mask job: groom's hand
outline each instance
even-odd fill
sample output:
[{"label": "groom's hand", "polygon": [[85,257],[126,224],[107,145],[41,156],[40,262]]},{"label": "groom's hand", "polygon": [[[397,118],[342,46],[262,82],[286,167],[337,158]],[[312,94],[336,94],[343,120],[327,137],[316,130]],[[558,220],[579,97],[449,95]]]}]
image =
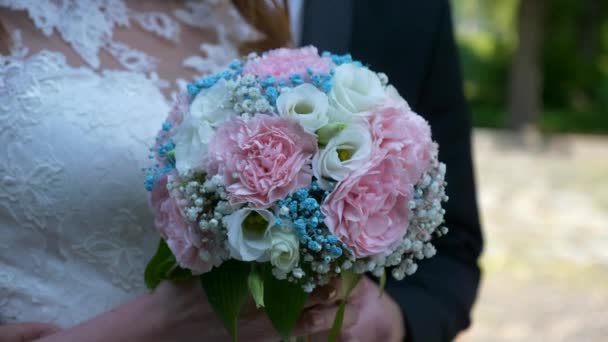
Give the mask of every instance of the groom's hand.
[{"label": "groom's hand", "polygon": [[[339,278],[335,278],[332,282],[325,286],[316,289],[309,297],[305,305],[305,308],[294,330],[294,336],[304,336],[313,337],[317,335],[321,335],[325,336],[323,340],[327,340],[327,336],[332,327],[340,302],[339,290],[341,286]],[[354,289],[346,305],[342,328],[343,331],[357,322],[359,314],[359,309],[351,299],[356,298],[358,291]]]},{"label": "groom's hand", "polygon": [[387,341],[394,342],[403,340],[406,333],[400,307],[385,291],[380,297],[380,290],[377,284],[365,276],[358,285],[358,294],[354,301],[359,310],[359,318],[357,322],[351,326],[343,330],[340,340],[347,341]]},{"label": "groom's hand", "polygon": [[0,341],[7,342],[29,342],[58,332],[61,328],[52,324],[33,322],[29,322],[27,323],[20,323],[4,325],[0,325]]},{"label": "groom's hand", "polygon": [[[377,284],[367,278],[363,277],[348,299],[341,333],[339,341],[402,341],[405,335],[402,315],[399,307],[386,292],[380,297],[380,290]],[[317,305],[305,310],[296,330],[296,335],[309,335],[311,341],[326,341],[332,326],[339,303],[339,297],[335,295],[324,304]],[[338,284],[333,283],[334,288],[339,288]]]}]

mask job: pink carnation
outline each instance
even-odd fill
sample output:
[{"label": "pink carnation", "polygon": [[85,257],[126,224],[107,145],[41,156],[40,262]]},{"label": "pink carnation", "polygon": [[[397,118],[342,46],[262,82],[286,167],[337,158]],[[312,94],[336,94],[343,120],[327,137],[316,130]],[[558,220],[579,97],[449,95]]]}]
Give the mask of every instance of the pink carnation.
[{"label": "pink carnation", "polygon": [[213,265],[205,262],[199,257],[199,253],[201,237],[197,234],[197,229],[191,225],[187,223],[174,197],[172,197],[167,189],[167,182],[170,175],[164,175],[155,185],[151,193],[149,201],[154,214],[154,223],[162,238],[165,239],[168,245],[180,266],[191,270],[196,274],[200,274],[209,271]]},{"label": "pink carnation", "polygon": [[430,126],[422,117],[410,110],[405,102],[389,99],[385,105],[378,110],[374,111],[369,117],[369,121],[372,128],[372,135],[375,144],[379,149],[384,151],[389,155],[395,156],[403,163],[403,167],[408,173],[409,178],[415,183],[419,180],[424,172],[429,168],[432,157],[437,154],[437,145],[432,141]]},{"label": "pink carnation", "polygon": [[397,158],[383,155],[382,151],[375,149],[372,157],[372,161],[352,173],[339,183],[335,189],[325,201],[321,208],[322,213],[326,215],[325,222],[330,232],[352,249],[356,257],[362,257],[379,254],[387,254],[393,251],[402,240],[407,230],[410,212],[408,208],[408,203],[412,196],[413,187]]},{"label": "pink carnation", "polygon": [[279,78],[287,78],[293,74],[307,75],[307,70],[309,67],[316,73],[322,73],[327,74],[333,64],[329,58],[320,57],[316,48],[312,46],[308,46],[297,49],[291,49],[283,48],[272,50],[257,58],[247,61],[244,67],[243,73],[257,75],[255,76],[265,77],[269,75]]},{"label": "pink carnation", "polygon": [[315,138],[303,130],[296,122],[283,118],[257,114],[252,118],[246,121],[240,118],[235,118],[220,127],[209,145],[209,163],[208,168],[212,173],[216,171],[223,176],[229,193],[231,203],[251,203],[254,207],[262,208],[269,207],[274,202],[284,197],[295,190],[309,186],[312,179],[311,159],[317,148]]}]

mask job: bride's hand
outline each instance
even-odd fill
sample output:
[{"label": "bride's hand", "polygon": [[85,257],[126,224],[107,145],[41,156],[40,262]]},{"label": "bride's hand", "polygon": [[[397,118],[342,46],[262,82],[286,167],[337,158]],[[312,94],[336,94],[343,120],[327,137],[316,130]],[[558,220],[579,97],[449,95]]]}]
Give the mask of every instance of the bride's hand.
[{"label": "bride's hand", "polygon": [[0,341],[9,342],[27,342],[36,340],[48,335],[58,332],[61,328],[53,324],[34,322],[28,322],[26,323],[17,323],[4,325],[0,325]]},{"label": "bride's hand", "polygon": [[[207,340],[212,341],[231,341],[222,323],[212,310],[198,281],[193,280],[186,282],[163,282],[152,292],[141,296],[77,326],[44,337],[39,341],[50,342],[66,342],[147,341],[178,341],[183,342]],[[336,302],[337,298],[336,283],[316,291],[309,297],[304,311],[294,331],[294,335],[305,336],[330,330],[337,307]],[[271,323],[262,310],[257,310],[251,301],[242,311],[238,324],[239,329],[238,334],[244,340],[267,341],[276,341],[280,340]],[[344,320],[344,328],[350,327],[357,321],[358,309],[348,304]]]},{"label": "bride's hand", "polygon": [[[162,312],[162,327],[164,340],[187,341],[198,341],[207,339],[215,341],[231,341],[222,323],[213,312],[198,281],[192,281],[186,283],[164,282],[152,293],[157,311]],[[298,336],[305,336],[330,330],[336,311],[337,291],[338,281],[315,291],[308,299],[301,317],[293,333]],[[238,335],[242,340],[261,341],[279,341],[280,339],[267,316],[263,311],[256,308],[251,298],[243,308],[239,317],[238,328]],[[356,322],[358,310],[348,304],[344,320],[344,328],[349,327]]]},{"label": "bride's hand", "polygon": [[211,340],[209,341],[229,340],[221,322],[217,317],[208,303],[199,281],[191,280],[186,282],[163,281],[151,294],[151,310],[159,313],[159,340],[166,341],[192,341]]}]

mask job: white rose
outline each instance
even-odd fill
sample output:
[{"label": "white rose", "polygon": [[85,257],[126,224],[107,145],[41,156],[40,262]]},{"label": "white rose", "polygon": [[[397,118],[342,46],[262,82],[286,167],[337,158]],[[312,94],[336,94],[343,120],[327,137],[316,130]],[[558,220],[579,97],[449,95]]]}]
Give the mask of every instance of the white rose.
[{"label": "white rose", "polygon": [[394,86],[390,85],[388,85],[385,90],[386,96],[388,99],[393,101],[401,105],[407,110],[411,110],[410,106],[409,105],[406,100],[401,97],[397,90]]},{"label": "white rose", "polygon": [[269,251],[272,245],[272,238],[270,232],[270,228],[274,220],[274,216],[270,211],[262,209],[242,208],[231,214],[224,217],[224,222],[227,228],[228,245],[231,257],[238,260],[247,261],[255,261],[264,262],[269,260]]},{"label": "white rose", "polygon": [[207,148],[210,140],[214,133],[214,130],[209,123],[191,118],[186,118],[181,124],[177,133],[173,138],[175,145],[175,150],[176,168],[179,173],[183,175],[202,168],[207,157]]},{"label": "white rose", "polygon": [[298,262],[299,258],[299,243],[298,239],[293,232],[278,228],[272,232],[272,245],[270,253],[270,263],[280,270],[286,273],[290,272]]},{"label": "white rose", "polygon": [[328,118],[327,113],[329,105],[327,96],[311,84],[305,83],[280,94],[276,102],[278,113],[283,116],[295,119],[308,132],[314,134],[316,130],[328,123]]},{"label": "white rose", "polygon": [[175,150],[176,168],[180,174],[187,174],[192,171],[202,168],[207,158],[207,146],[213,136],[215,129],[235,114],[229,110],[230,106],[229,102],[230,90],[226,85],[226,81],[222,79],[213,86],[205,91],[200,92],[191,104],[190,108],[173,139],[176,145]]},{"label": "white rose", "polygon": [[370,130],[368,126],[362,122],[355,121],[350,123],[342,130],[329,140],[326,146],[319,151],[313,158],[312,162],[314,175],[319,181],[322,187],[326,187],[326,180],[330,179],[336,181],[342,180],[348,173],[361,167],[370,159],[372,148],[372,139]]},{"label": "white rose", "polygon": [[231,110],[230,98],[232,94],[232,89],[229,88],[226,80],[220,79],[217,83],[208,89],[200,92],[191,103],[188,113],[190,117],[209,123],[211,127],[216,128],[218,127],[234,114]]},{"label": "white rose", "polygon": [[365,68],[349,64],[343,64],[335,68],[335,72],[332,78],[332,87],[329,93],[330,107],[330,118],[336,120],[347,120],[353,116],[367,115],[370,110],[378,106],[384,100],[384,89],[377,74]]}]

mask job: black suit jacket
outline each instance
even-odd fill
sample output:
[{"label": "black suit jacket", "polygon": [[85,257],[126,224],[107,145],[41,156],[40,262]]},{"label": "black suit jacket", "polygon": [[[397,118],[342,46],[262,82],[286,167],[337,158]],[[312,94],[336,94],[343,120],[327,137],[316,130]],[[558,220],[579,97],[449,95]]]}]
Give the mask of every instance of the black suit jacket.
[{"label": "black suit jacket", "polygon": [[449,341],[470,325],[470,311],[476,296],[480,275],[477,260],[482,249],[482,238],[478,216],[471,155],[469,111],[464,96],[457,52],[454,42],[449,0],[385,0],[381,1],[361,0],[305,0],[303,16],[302,45],[314,44],[321,51],[327,50],[336,53],[351,53],[353,58],[370,65],[373,70],[385,72],[391,82],[414,110],[429,120],[434,138],[440,145],[439,159],[447,164],[447,192],[450,199],[446,205],[446,225],[450,230],[448,235],[437,240],[438,253],[433,259],[422,261],[416,274],[399,282],[389,280],[385,289],[401,306],[404,317],[409,341]]}]

